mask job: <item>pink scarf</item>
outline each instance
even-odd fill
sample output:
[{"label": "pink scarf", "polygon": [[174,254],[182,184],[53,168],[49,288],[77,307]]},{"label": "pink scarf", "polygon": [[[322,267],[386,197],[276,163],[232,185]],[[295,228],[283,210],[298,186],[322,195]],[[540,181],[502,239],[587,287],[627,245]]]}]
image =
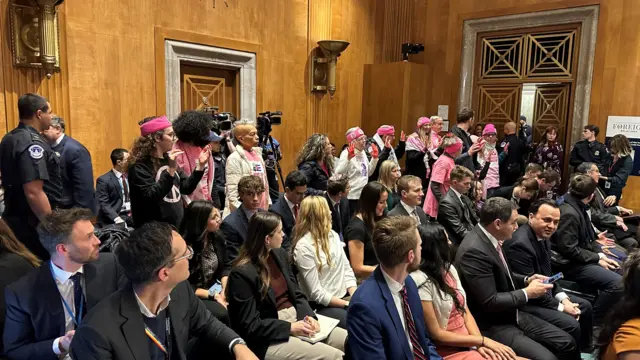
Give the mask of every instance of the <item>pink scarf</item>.
[{"label": "pink scarf", "polygon": [[[203,148],[192,145],[178,140],[174,145],[173,149],[178,149],[184,152],[184,153],[176,158],[179,167],[189,176],[196,169],[198,158]],[[202,179],[192,194],[183,194],[187,204],[194,200],[211,200],[211,190],[213,185],[214,173],[214,168],[213,157],[210,157]]]}]

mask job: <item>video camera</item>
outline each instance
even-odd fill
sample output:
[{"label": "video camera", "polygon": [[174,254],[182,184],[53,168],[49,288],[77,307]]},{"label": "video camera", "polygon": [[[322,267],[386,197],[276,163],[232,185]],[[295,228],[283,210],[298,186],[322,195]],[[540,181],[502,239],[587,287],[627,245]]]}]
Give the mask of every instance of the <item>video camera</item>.
[{"label": "video camera", "polygon": [[219,112],[219,106],[209,106],[207,98],[203,98],[203,103],[205,106],[199,111],[209,114],[212,118],[211,130],[221,133],[222,131],[226,131],[231,130],[233,123],[237,120],[235,116],[230,112]]},{"label": "video camera", "polygon": [[273,111],[275,112],[266,111],[258,114],[260,115],[257,118],[257,127],[258,133],[260,138],[267,137],[271,133],[272,129],[272,125],[281,125],[282,121],[282,111]]}]

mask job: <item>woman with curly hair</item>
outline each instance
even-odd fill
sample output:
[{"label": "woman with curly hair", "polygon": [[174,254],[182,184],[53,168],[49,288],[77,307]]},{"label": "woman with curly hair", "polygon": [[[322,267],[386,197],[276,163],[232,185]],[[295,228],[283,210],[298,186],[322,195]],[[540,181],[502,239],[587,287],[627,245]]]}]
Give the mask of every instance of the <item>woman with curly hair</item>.
[{"label": "woman with curly hair", "polygon": [[327,190],[328,180],[332,175],[334,168],[334,159],[332,153],[333,147],[326,135],[316,133],[309,137],[303,146],[296,160],[297,168],[307,177],[307,193],[310,195],[321,195]]},{"label": "woman with curly hair", "polygon": [[[213,141],[221,138],[210,130],[212,123],[211,118],[208,114],[197,111],[184,111],[173,122],[173,129],[178,139],[173,146],[173,150],[179,150],[184,152],[176,157],[177,165],[184,171],[186,175],[190,175],[196,168],[199,155]],[[189,195],[183,194],[183,198],[187,204],[194,200],[213,200],[211,198],[214,176],[214,162],[211,156],[204,168],[204,173],[195,190]]]},{"label": "woman with curly hair", "polygon": [[152,221],[159,221],[168,223],[176,227],[180,225],[184,213],[184,209],[181,197],[182,194],[190,194],[195,190],[203,175],[205,167],[208,163],[211,153],[207,148],[199,153],[194,171],[188,176],[179,168],[176,158],[184,152],[176,149],[172,149],[175,137],[174,131],[171,124],[165,116],[146,118],[140,122],[140,128],[141,136],[134,141],[130,155],[128,172],[130,192],[132,217],[135,227],[139,227],[145,223]]}]

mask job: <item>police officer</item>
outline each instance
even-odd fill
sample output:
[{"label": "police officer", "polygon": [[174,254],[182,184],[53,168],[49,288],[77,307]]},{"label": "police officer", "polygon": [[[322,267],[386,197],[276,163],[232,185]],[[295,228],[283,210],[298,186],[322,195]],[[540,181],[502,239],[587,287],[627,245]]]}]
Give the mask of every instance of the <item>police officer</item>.
[{"label": "police officer", "polygon": [[576,143],[570,155],[570,165],[575,167],[584,162],[591,162],[596,164],[601,174],[605,174],[605,165],[610,155],[605,145],[596,140],[599,133],[599,127],[592,125],[586,125],[583,130],[583,140]]},{"label": "police officer", "polygon": [[28,93],[19,98],[18,103],[20,122],[17,128],[5,135],[0,143],[0,171],[5,191],[5,210],[3,214],[3,218],[14,232],[17,238],[38,257],[45,260],[50,257],[40,243],[36,228],[40,218],[48,214],[59,205],[62,195],[62,184],[58,157],[41,135],[43,131],[49,128],[51,124],[51,106],[46,99],[36,94]]},{"label": "police officer", "polygon": [[504,126],[504,137],[497,148],[498,153],[502,160],[499,166],[500,186],[510,186],[515,184],[520,176],[524,167],[524,145],[520,140],[516,134],[516,124],[513,122],[507,122]]}]

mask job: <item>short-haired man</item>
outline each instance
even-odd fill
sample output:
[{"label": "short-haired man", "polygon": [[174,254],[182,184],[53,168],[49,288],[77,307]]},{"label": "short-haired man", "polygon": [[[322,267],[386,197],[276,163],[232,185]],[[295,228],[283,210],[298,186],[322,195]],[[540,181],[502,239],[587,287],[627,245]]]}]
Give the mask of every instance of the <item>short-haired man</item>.
[{"label": "short-haired man", "polygon": [[479,168],[479,166],[476,155],[481,148],[481,143],[477,142],[474,144],[471,138],[470,131],[474,124],[474,111],[468,108],[463,108],[457,115],[457,121],[455,126],[451,129],[451,133],[460,138],[463,144],[461,155],[455,159],[455,163],[463,166],[474,172]]},{"label": "short-haired man", "polygon": [[504,138],[499,144],[497,148],[499,155],[503,159],[500,163],[499,174],[500,172],[500,186],[512,186],[518,179],[524,166],[524,154],[525,146],[521,143],[516,134],[516,124],[513,122],[507,122],[504,126]]},{"label": "short-haired man", "polygon": [[473,173],[464,167],[457,165],[450,173],[450,188],[439,204],[438,221],[446,230],[450,241],[455,245],[458,246],[469,232],[473,230],[478,221],[476,213],[473,209],[473,203],[466,195],[470,188],[474,177]]},{"label": "short-haired man", "polygon": [[288,174],[285,180],[285,190],[284,194],[280,194],[278,200],[270,207],[269,211],[278,214],[282,220],[283,229],[285,236],[282,243],[282,247],[287,251],[291,248],[292,230],[296,223],[301,202],[304,198],[307,190],[307,178],[300,170],[294,170]]},{"label": "short-haired man", "polygon": [[239,207],[223,220],[220,228],[225,237],[228,259],[229,262],[233,262],[239,254],[239,251],[246,238],[250,218],[258,211],[265,211],[260,206],[263,199],[263,195],[266,189],[263,181],[258,176],[250,175],[240,179],[237,186],[238,197],[242,206]]},{"label": "short-haired man", "polygon": [[479,224],[465,237],[456,254],[455,264],[467,296],[468,306],[483,334],[488,337],[512,348],[518,356],[534,359],[581,359],[575,340],[567,333],[539,318],[520,310],[530,301],[545,296],[554,285],[542,283],[548,277],[538,274],[527,277],[511,271],[502,249],[504,242],[510,240],[517,227],[518,214],[514,202],[501,198],[492,198],[487,200],[481,211]]},{"label": "short-haired man", "polygon": [[527,145],[527,146],[531,144],[532,140],[532,135],[533,131],[531,126],[527,124],[527,120],[526,116],[522,115],[521,115],[519,120],[520,126],[518,133],[518,136],[523,145]]},{"label": "short-haired man", "polygon": [[193,255],[193,249],[187,245],[179,233],[166,223],[149,222],[133,232],[129,238],[122,241],[116,251],[116,255],[130,284],[103,300],[78,328],[71,347],[71,358],[78,360],[110,359],[114,360],[137,359],[187,359],[187,344],[190,338],[196,338],[208,346],[197,346],[198,351],[205,351],[209,356],[229,354],[237,359],[257,359],[238,335],[213,316],[196,296],[187,280],[189,276],[189,260]]},{"label": "short-haired man", "polygon": [[70,208],[74,207],[91,209],[95,215],[97,208],[96,195],[94,189],[94,182],[91,155],[84,145],[71,137],[65,134],[65,119],[53,114],[51,126],[42,133],[53,149],[60,156],[60,168],[63,186],[63,194],[62,201],[60,205],[63,208]]},{"label": "short-haired man", "polygon": [[62,198],[62,181],[60,171],[59,158],[40,134],[51,126],[52,108],[48,101],[37,94],[28,93],[21,96],[18,101],[19,125],[3,137],[0,146],[0,170],[4,192],[5,210],[2,217],[12,229],[18,239],[37,256],[43,259],[49,259],[49,254],[40,243],[36,228],[40,220],[54,209],[59,206]]},{"label": "short-haired man", "polygon": [[86,313],[100,301],[116,291],[125,281],[122,270],[116,262],[113,254],[99,253],[100,240],[94,235],[94,228],[91,222],[92,214],[88,209],[75,208],[67,210],[58,210],[44,217],[38,228],[38,232],[43,246],[50,254],[51,260],[43,263],[40,267],[6,288],[5,292],[6,304],[6,319],[4,333],[4,353],[9,359],[19,360],[68,358],[69,345],[74,337],[74,333],[79,324],[83,322]]},{"label": "short-haired man", "polygon": [[[560,211],[554,200],[549,199],[539,199],[532,204],[529,210],[529,222],[519,228],[513,235],[512,240],[505,243],[503,248],[511,268],[516,273],[528,276],[539,274],[546,276],[553,276],[550,254],[551,239],[555,240],[554,235],[560,220]],[[579,345],[581,349],[589,350],[591,341],[593,317],[591,304],[587,301],[576,296],[569,297],[559,285],[555,283],[553,289],[544,296],[530,302],[524,310],[542,319],[569,333]]]},{"label": "short-haired man", "polygon": [[592,288],[600,292],[593,307],[595,325],[601,324],[606,313],[612,308],[622,295],[621,275],[615,272],[621,268],[617,262],[607,257],[600,245],[611,246],[609,240],[604,237],[604,233],[596,234],[590,220],[588,212],[588,205],[594,195],[597,185],[591,177],[579,174],[572,178],[569,193],[564,197],[564,201],[560,208],[560,223],[557,231],[556,246],[557,252],[569,262],[563,271],[566,278],[588,288]]},{"label": "short-haired man", "polygon": [[544,169],[541,164],[534,163],[530,163],[525,167],[525,171],[523,177],[524,178],[534,178],[544,171]]},{"label": "short-haired man", "polygon": [[588,162],[595,163],[600,171],[600,173],[604,173],[605,169],[605,165],[610,156],[607,147],[596,139],[600,130],[598,126],[590,125],[592,124],[584,126],[582,134],[583,140],[577,142],[574,146],[570,154],[569,165],[576,167],[584,162]]},{"label": "short-haired man", "polygon": [[401,197],[400,201],[388,214],[388,216],[410,216],[418,222],[418,225],[423,224],[427,224],[428,219],[424,211],[420,205],[423,198],[422,183],[420,178],[412,175],[403,175],[397,182],[397,190]]},{"label": "short-haired man", "polygon": [[110,157],[113,167],[110,171],[102,175],[97,179],[96,188],[96,193],[99,203],[98,222],[103,226],[111,224],[125,224],[130,227],[134,226],[131,216],[131,207],[129,191],[129,184],[127,178],[127,164],[129,153],[126,149],[117,148],[111,151]]},{"label": "short-haired man", "polygon": [[325,197],[330,207],[332,218],[332,230],[339,234],[340,238],[346,246],[344,237],[346,228],[350,220],[349,201],[347,197],[350,190],[349,182],[347,177],[341,174],[334,174],[328,181],[327,192],[326,190]]},{"label": "short-haired man", "polygon": [[441,359],[431,341],[425,328],[423,312],[416,283],[407,275],[418,268],[421,260],[421,241],[414,218],[405,216],[393,216],[381,220],[375,225],[372,241],[374,249],[380,263],[373,273],[358,289],[351,299],[348,310],[347,325],[349,334],[348,343],[352,359],[357,360],[382,359],[428,359],[432,360]]}]

